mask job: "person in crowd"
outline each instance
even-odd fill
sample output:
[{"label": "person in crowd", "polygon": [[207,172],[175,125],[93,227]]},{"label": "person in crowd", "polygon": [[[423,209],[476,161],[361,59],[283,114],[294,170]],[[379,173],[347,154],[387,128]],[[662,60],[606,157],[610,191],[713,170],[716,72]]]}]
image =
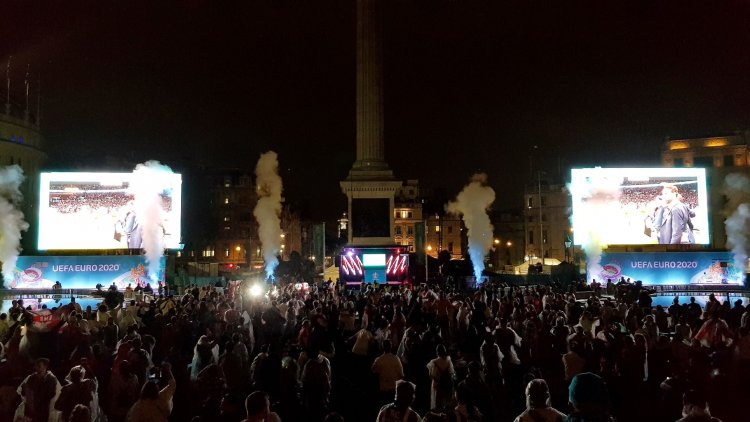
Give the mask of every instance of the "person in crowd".
[{"label": "person in crowd", "polygon": [[610,415],[610,401],[608,389],[604,380],[599,376],[590,372],[586,372],[577,375],[571,380],[569,388],[569,403],[573,410],[566,420],[570,422],[614,422],[614,420]]},{"label": "person in crowd", "polygon": [[392,352],[392,346],[390,340],[383,340],[383,351],[382,355],[376,358],[372,366],[372,371],[378,376],[379,392],[382,397],[393,397],[397,381],[403,379],[404,375],[403,367],[401,361]]},{"label": "person in crowd", "polygon": [[206,335],[202,335],[199,339],[195,347],[191,367],[191,379],[196,380],[200,372],[209,365],[216,362],[216,358],[214,354],[214,347],[216,346],[216,342],[208,339],[210,338]]},{"label": "person in crowd", "polygon": [[130,365],[127,360],[120,361],[112,375],[109,385],[109,392],[106,405],[108,409],[109,420],[113,422],[120,422],[124,420],[127,413],[130,408],[138,399],[140,385],[137,376],[132,373]]},{"label": "person in crowd", "polygon": [[270,410],[270,405],[268,396],[264,393],[259,391],[256,391],[247,396],[245,402],[245,406],[247,414],[247,418],[242,422],[281,422],[279,415]]},{"label": "person in crowd", "polygon": [[176,388],[176,382],[171,371],[171,366],[168,362],[161,365],[161,377],[160,381],[166,383],[166,386],[160,389],[156,381],[150,380],[144,384],[141,390],[140,397],[133,405],[128,412],[126,418],[126,422],[167,422],[172,411],[173,405],[173,398]]},{"label": "person in crowd", "polygon": [[528,383],[525,391],[527,408],[515,420],[515,422],[563,422],[567,417],[565,414],[560,412],[551,406],[550,395],[548,385],[544,379],[534,379]]},{"label": "person in crowd", "polygon": [[310,350],[307,353],[307,359],[303,366],[301,378],[304,406],[314,412],[321,412],[325,410],[328,404],[331,387],[331,364],[327,357],[322,354],[317,348],[311,346]]},{"label": "person in crowd", "polygon": [[86,406],[82,404],[77,404],[72,410],[69,419],[63,419],[64,422],[95,422],[95,419],[92,419],[91,413],[90,409]]},{"label": "person in crowd", "polygon": [[89,406],[94,400],[94,396],[97,391],[97,383],[94,379],[85,378],[86,372],[82,366],[74,366],[69,373],[69,381],[66,385],[62,387],[60,395],[56,401],[55,408],[61,412],[62,420],[67,421],[70,417],[74,408],[78,405]]},{"label": "person in crowd", "polygon": [[54,411],[53,405],[59,395],[62,388],[58,380],[55,376],[49,369],[50,360],[45,358],[41,358],[36,361],[34,373],[25,378],[18,388],[17,392],[23,399],[24,408],[23,416],[30,422],[47,422]]},{"label": "person in crowd", "polygon": [[376,422],[419,422],[421,418],[418,413],[411,408],[412,403],[414,402],[416,386],[408,381],[401,380],[396,383],[396,391],[393,402],[382,407],[377,415]]},{"label": "person in crowd", "polygon": [[427,366],[430,378],[432,381],[431,391],[430,408],[442,410],[448,406],[453,402],[455,370],[452,362],[444,345],[440,344],[436,347],[437,357],[429,362]]},{"label": "person in crowd", "polygon": [[703,393],[697,390],[692,389],[685,392],[683,398],[683,417],[677,422],[721,422],[719,418],[712,417],[708,407],[707,399]]}]

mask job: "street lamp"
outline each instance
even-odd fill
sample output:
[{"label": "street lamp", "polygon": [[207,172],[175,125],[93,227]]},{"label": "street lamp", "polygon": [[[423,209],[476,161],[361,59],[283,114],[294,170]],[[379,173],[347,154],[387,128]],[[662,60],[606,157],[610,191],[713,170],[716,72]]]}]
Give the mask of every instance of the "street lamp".
[{"label": "street lamp", "polygon": [[506,249],[507,261],[507,265],[511,265],[511,262],[510,249],[512,245],[512,243],[509,239],[506,243]]},{"label": "street lamp", "polygon": [[427,245],[426,249],[428,253],[425,253],[425,281],[427,281],[429,277],[429,270],[428,266],[429,258],[429,254],[432,250],[433,249],[431,245]]}]

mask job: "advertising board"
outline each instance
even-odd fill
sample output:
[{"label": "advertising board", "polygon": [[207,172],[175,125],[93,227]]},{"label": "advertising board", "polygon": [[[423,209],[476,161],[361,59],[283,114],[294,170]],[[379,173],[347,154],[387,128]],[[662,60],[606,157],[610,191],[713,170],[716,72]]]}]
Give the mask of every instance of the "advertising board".
[{"label": "advertising board", "polygon": [[616,283],[621,277],[635,281],[640,280],[645,285],[699,285],[703,286],[718,285],[742,285],[744,281],[744,268],[739,269],[734,266],[734,255],[730,252],[610,252],[603,254],[599,266],[589,264],[588,275],[588,281],[595,279],[599,282],[604,283],[609,279]]},{"label": "advertising board", "polygon": [[[149,277],[145,260],[143,256],[131,255],[114,255],[110,256],[20,256],[17,261],[13,279],[7,285],[12,289],[51,289],[58,280],[64,289],[95,289],[96,284],[102,284],[105,289],[113,283],[121,290],[130,285],[134,288],[139,284],[151,283],[155,289],[156,285]],[[165,258],[161,257],[160,271],[155,278],[160,282],[164,281]]]},{"label": "advertising board", "polygon": [[676,244],[709,244],[709,216],[705,169],[699,168],[586,168],[572,170],[570,188],[572,204],[572,222],[574,230],[574,241],[576,245],[585,245],[594,242],[605,245]]},{"label": "advertising board", "polygon": [[[136,193],[131,187],[133,173],[62,172],[58,173],[42,173],[40,181],[39,225],[38,248],[44,250],[109,249],[142,249],[142,223],[145,216],[136,214]],[[159,223],[163,230],[164,244],[167,249],[179,249],[181,224],[181,174],[163,173],[158,175],[162,180],[153,180],[154,185],[165,186],[159,194],[163,217]]]}]

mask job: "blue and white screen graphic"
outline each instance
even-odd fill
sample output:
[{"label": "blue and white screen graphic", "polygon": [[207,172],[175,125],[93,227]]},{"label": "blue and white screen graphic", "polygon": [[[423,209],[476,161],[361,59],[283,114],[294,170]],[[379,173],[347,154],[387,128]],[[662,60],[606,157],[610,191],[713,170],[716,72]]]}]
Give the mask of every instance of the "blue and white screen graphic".
[{"label": "blue and white screen graphic", "polygon": [[742,285],[744,281],[744,269],[736,268],[734,264],[734,255],[730,252],[612,252],[603,254],[599,266],[589,265],[588,278],[589,283],[594,280],[604,284],[608,279],[616,283],[623,277],[634,282],[638,280],[642,281],[644,285],[699,285],[703,286],[720,285]]},{"label": "blue and white screen graphic", "polygon": [[64,289],[94,289],[97,284],[102,284],[105,289],[113,283],[121,290],[130,285],[134,288],[139,284],[145,286],[148,282],[155,288],[158,282],[164,282],[165,257],[161,257],[160,272],[152,276],[147,273],[147,267],[144,256],[134,255],[114,255],[110,256],[20,256],[17,261],[13,279],[7,285],[12,289],[51,289],[58,280]]}]

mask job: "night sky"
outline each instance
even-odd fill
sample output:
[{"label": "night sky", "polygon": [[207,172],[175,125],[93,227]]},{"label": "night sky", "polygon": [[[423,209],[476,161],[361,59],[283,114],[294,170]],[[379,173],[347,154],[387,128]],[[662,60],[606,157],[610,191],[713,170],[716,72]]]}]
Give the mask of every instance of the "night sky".
[{"label": "night sky", "polygon": [[[455,195],[474,171],[485,171],[498,194],[497,209],[519,206],[533,146],[538,145],[536,162],[551,172],[572,165],[657,165],[663,139],[730,134],[750,128],[750,8],[747,2],[728,2],[714,9],[713,2],[696,2],[696,8],[681,2],[635,1],[538,2],[532,1],[386,0],[384,53],[386,157],[396,175]],[[15,88],[20,95],[27,62],[34,80],[42,77],[43,129],[47,139],[48,168],[110,170],[106,162],[160,160],[180,170],[202,165],[253,169],[259,154],[271,148],[279,153],[288,200],[307,204],[312,218],[336,218],[346,205],[337,182],[346,176],[355,156],[355,50],[354,1],[106,1],[5,1],[0,16],[0,63],[4,70],[8,55],[13,55]]]}]

